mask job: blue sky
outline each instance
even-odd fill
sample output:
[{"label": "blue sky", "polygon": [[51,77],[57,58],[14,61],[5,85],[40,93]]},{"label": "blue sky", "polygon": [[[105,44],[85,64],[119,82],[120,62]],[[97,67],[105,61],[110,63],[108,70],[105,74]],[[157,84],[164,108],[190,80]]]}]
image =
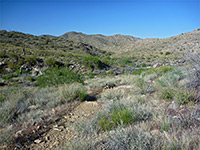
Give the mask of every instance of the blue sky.
[{"label": "blue sky", "polygon": [[194,30],[200,27],[200,0],[123,0],[70,0],[17,0],[0,0],[0,30],[13,31],[11,30],[37,35],[48,34],[58,36],[71,31],[81,32],[87,34],[99,34],[110,35],[117,34],[130,35],[142,38],[165,38]]}]

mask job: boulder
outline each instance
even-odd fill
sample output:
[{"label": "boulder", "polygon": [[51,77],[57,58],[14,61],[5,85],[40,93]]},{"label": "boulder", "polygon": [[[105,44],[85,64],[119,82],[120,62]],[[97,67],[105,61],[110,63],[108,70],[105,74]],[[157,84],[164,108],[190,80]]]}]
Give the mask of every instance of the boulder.
[{"label": "boulder", "polygon": [[180,105],[176,102],[173,101],[171,104],[169,104],[168,108],[171,109],[175,110],[179,108]]}]

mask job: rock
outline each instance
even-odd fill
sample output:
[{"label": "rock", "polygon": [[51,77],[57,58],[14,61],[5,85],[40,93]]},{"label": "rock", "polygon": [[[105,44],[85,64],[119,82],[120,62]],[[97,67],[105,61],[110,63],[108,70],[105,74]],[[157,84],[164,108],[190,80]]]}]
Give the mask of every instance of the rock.
[{"label": "rock", "polygon": [[179,118],[177,116],[173,116],[172,119],[176,124],[180,123],[181,122]]},{"label": "rock", "polygon": [[169,109],[173,109],[174,110],[178,109],[180,105],[177,103],[173,101],[168,107]]},{"label": "rock", "polygon": [[153,65],[153,68],[157,68],[162,66],[162,64],[158,63],[157,63]]},{"label": "rock", "polygon": [[42,140],[38,139],[33,141],[37,144],[38,144],[42,142]]},{"label": "rock", "polygon": [[12,69],[8,68],[4,69],[9,73],[12,73]]},{"label": "rock", "polygon": [[55,128],[56,128],[59,126],[57,125],[52,126]]},{"label": "rock", "polygon": [[157,129],[155,129],[149,132],[153,135],[157,135],[161,132]]},{"label": "rock", "polygon": [[15,133],[15,136],[16,138],[22,135],[23,135],[23,131],[25,130],[22,129],[18,131]]},{"label": "rock", "polygon": [[41,129],[41,126],[37,126],[36,129],[39,130]]},{"label": "rock", "polygon": [[39,69],[35,68],[33,68],[32,72],[32,76],[42,75],[42,73]]},{"label": "rock", "polygon": [[6,65],[4,64],[6,63],[2,61],[1,63],[0,61],[0,66]]},{"label": "rock", "polygon": [[53,128],[53,130],[61,132],[63,130],[58,128]]},{"label": "rock", "polygon": [[39,107],[35,105],[32,105],[27,108],[29,109],[37,109]]},{"label": "rock", "polygon": [[200,121],[200,109],[195,109],[192,113],[192,117],[196,120]]},{"label": "rock", "polygon": [[50,140],[50,138],[51,137],[47,136],[45,138],[46,141]]}]

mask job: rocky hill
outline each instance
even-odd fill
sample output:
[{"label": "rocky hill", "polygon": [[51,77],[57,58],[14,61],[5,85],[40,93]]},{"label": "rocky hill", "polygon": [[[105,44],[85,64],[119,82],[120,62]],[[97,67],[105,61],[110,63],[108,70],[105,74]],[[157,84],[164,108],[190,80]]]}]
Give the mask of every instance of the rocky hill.
[{"label": "rocky hill", "polygon": [[127,57],[134,56],[147,56],[151,54],[152,55],[161,55],[169,51],[170,52],[177,52],[175,53],[184,52],[197,53],[200,48],[200,29],[198,29],[191,32],[185,33],[183,33],[179,35],[168,38],[163,39],[151,38],[144,39],[136,38],[131,36],[115,35],[111,36],[95,35],[88,35],[81,33],[73,32],[69,32],[61,36],[67,39],[71,40],[84,42],[94,46],[98,48],[117,53],[122,53],[123,56],[129,56]]},{"label": "rocky hill", "polygon": [[[139,40],[126,45],[122,48],[128,51],[124,54],[128,56],[133,55],[162,55],[162,54],[167,52],[179,54],[185,54],[190,53],[197,54],[199,53],[200,45],[200,29],[198,29],[191,32],[183,33],[179,35],[168,38],[162,39],[147,39]],[[145,52],[146,53],[141,53],[141,52]]]},{"label": "rocky hill", "polygon": [[128,44],[138,41],[142,39],[131,36],[127,36],[118,34],[111,36],[106,36],[98,34],[96,35],[87,35],[82,33],[74,32],[69,32],[65,34],[60,37],[63,37],[70,40],[82,42],[87,43],[96,47],[100,49],[106,50],[114,52],[119,51],[123,51],[123,47],[124,47]]}]

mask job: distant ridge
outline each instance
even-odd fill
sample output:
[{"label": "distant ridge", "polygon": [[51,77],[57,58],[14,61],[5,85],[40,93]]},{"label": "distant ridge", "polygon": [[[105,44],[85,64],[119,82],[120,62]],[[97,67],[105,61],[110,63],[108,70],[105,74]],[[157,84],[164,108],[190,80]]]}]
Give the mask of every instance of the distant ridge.
[{"label": "distant ridge", "polygon": [[96,47],[100,49],[112,51],[117,51],[121,50],[121,47],[125,45],[129,44],[138,40],[140,40],[142,39],[138,38],[132,36],[126,35],[122,35],[118,34],[111,36],[107,36],[99,34],[91,35],[87,35],[80,32],[73,32],[75,31],[66,33],[60,37],[66,38],[66,39],[80,42],[80,41],[91,45]]},{"label": "distant ridge", "polygon": [[147,55],[154,54],[156,55],[162,52],[170,51],[171,52],[179,51],[197,53],[200,48],[200,28],[198,29],[190,32],[179,34],[179,35],[168,38],[161,39],[157,38],[149,38],[143,39],[135,37],[128,35],[122,35],[118,34],[110,36],[105,36],[100,34],[92,35],[88,35],[78,32],[69,32],[62,35],[60,37],[70,40],[79,42],[83,42],[103,50],[114,52],[118,55],[118,53],[122,53],[123,55],[123,56],[138,55],[142,54],[143,55]]}]

